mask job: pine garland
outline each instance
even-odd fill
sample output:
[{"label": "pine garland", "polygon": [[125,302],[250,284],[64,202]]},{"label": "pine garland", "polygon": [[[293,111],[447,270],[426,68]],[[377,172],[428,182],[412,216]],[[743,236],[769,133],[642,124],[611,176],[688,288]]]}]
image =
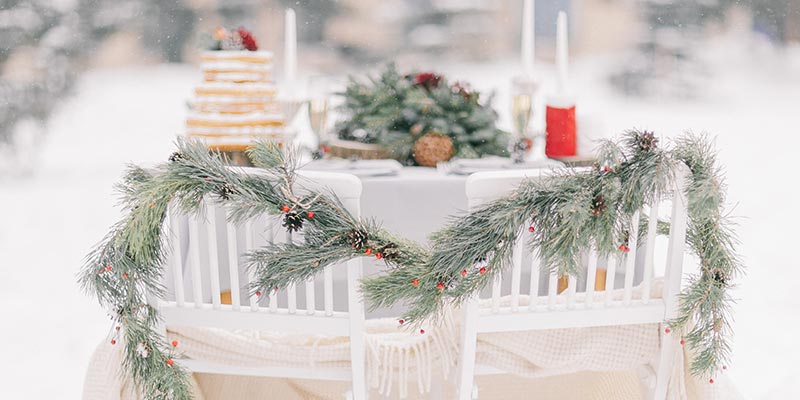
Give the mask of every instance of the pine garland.
[{"label": "pine garland", "polygon": [[[580,253],[594,246],[601,255],[618,254],[625,256],[632,214],[654,200],[669,196],[675,163],[685,163],[691,171],[687,193],[689,216],[687,242],[701,261],[701,270],[680,294],[681,304],[677,319],[666,321],[673,330],[685,333],[686,343],[698,352],[691,365],[694,375],[711,375],[729,358],[730,303],[729,287],[742,270],[729,217],[724,214],[724,184],[711,147],[703,138],[689,135],[677,140],[674,149],[661,148],[652,133],[628,132],[619,144],[606,140],[599,149],[598,164],[589,172],[561,171],[543,179],[525,182],[510,194],[456,219],[432,236],[432,247],[427,249],[386,232],[375,222],[358,219],[349,214],[332,193],[295,189],[303,186],[295,172],[297,164],[292,153],[284,154],[276,144],[260,143],[248,150],[260,174],[229,167],[218,153],[210,153],[202,143],[178,141],[178,151],[152,171],[132,166],[118,187],[127,213],[89,256],[79,279],[81,286],[109,309],[120,330],[125,353],[123,367],[147,399],[190,399],[188,372],[172,361],[176,350],[157,331],[158,312],[147,303],[148,295],[160,297],[165,293],[160,281],[166,255],[162,227],[169,205],[185,213],[197,213],[208,198],[228,208],[233,223],[264,214],[282,216],[289,232],[302,225],[304,243],[272,244],[247,254],[247,264],[255,274],[250,293],[265,292],[305,281],[330,265],[364,255],[384,260],[390,268],[387,274],[362,280],[363,296],[371,309],[403,303],[410,307],[402,318],[415,326],[434,319],[447,308],[462,303],[508,268],[515,239],[523,228],[534,232],[528,248],[539,253],[545,266],[562,276],[581,274]],[[659,234],[668,233],[668,222],[658,221]],[[648,216],[642,215],[639,226],[646,226]]]}]

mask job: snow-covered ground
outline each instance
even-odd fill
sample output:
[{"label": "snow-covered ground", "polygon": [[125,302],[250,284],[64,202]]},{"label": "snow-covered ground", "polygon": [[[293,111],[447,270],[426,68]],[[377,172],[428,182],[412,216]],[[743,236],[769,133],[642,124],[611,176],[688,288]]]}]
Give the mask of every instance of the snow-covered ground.
[{"label": "snow-covered ground", "polygon": [[[149,163],[165,160],[172,150],[171,143],[183,127],[184,103],[200,76],[193,66],[150,66],[88,72],[81,80],[77,95],[65,103],[50,122],[33,177],[0,179],[0,303],[3,311],[0,338],[0,398],[79,398],[89,356],[111,326],[103,309],[80,291],[74,281],[84,256],[119,216],[112,187],[128,162]],[[715,136],[720,160],[728,177],[729,201],[739,220],[740,251],[750,270],[735,294],[740,300],[736,309],[734,359],[728,371],[746,398],[773,399],[800,398],[800,350],[795,339],[800,298],[795,293],[800,285],[800,260],[796,255],[800,182],[795,171],[800,147],[800,57],[798,49],[785,51],[755,50],[734,39],[706,45],[712,74],[702,91],[703,99],[690,101],[654,98],[646,101],[621,97],[605,85],[605,73],[613,58],[578,59],[572,71],[581,114],[596,127],[594,135],[606,135],[633,127],[653,130],[663,137],[672,137],[687,129]],[[507,122],[507,89],[510,75],[516,70],[511,62],[490,64],[443,66],[440,71],[472,81],[477,89],[500,88],[497,105]],[[551,68],[539,68],[544,83],[553,77]]]}]

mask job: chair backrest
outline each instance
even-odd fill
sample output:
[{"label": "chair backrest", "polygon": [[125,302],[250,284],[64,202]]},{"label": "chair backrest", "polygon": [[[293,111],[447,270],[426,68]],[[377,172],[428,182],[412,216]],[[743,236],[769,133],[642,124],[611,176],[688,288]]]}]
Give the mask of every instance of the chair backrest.
[{"label": "chair backrest", "polygon": [[[525,244],[531,234],[527,229],[520,231],[513,254],[511,269],[493,281],[491,287],[481,293],[466,312],[478,314],[468,320],[475,321],[474,332],[488,332],[562,328],[661,322],[674,316],[681,280],[687,213],[684,191],[685,167],[677,167],[674,198],[661,204],[650,204],[632,216],[628,253],[621,252],[606,259],[599,259],[596,249],[586,249],[583,261],[586,268],[585,280],[569,277],[566,291],[558,293],[558,276],[541,265],[537,255],[529,250]],[[538,179],[548,172],[541,170],[475,173],[467,179],[466,190],[470,208],[474,209],[484,203],[507,194],[526,179]],[[666,254],[664,287],[661,296],[653,298],[651,285],[654,275],[658,209],[667,207],[671,214],[671,227]],[[606,264],[605,293],[595,292],[595,281],[598,274],[598,265]],[[642,244],[637,242],[641,211],[650,216]],[[643,253],[642,264],[638,275],[641,285],[635,289],[636,252]],[[479,308],[474,303],[481,300],[487,302],[488,306]],[[527,302],[519,301],[527,293]]]},{"label": "chair backrest", "polygon": [[[168,244],[172,250],[163,279],[167,298],[155,301],[166,326],[197,326],[236,329],[270,330],[291,333],[322,333],[332,335],[350,336],[353,331],[360,335],[363,330],[364,308],[357,286],[363,272],[360,258],[327,267],[321,274],[300,285],[272,290],[259,296],[249,291],[249,285],[253,278],[244,267],[244,254],[268,243],[281,243],[302,240],[302,234],[287,234],[279,216],[262,215],[237,225],[228,221],[228,210],[212,201],[206,201],[200,215],[186,215],[170,210],[166,228],[169,235]],[[301,171],[300,175],[303,186],[311,190],[329,189],[338,196],[346,209],[356,217],[360,214],[361,183],[354,175]],[[258,173],[247,168],[247,173]],[[229,297],[221,293],[229,291]]]}]

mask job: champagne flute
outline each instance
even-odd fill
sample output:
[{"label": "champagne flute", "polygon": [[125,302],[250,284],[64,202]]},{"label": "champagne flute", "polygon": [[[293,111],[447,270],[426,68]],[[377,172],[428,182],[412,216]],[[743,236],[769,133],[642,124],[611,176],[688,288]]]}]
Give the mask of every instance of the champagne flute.
[{"label": "champagne flute", "polygon": [[332,84],[330,78],[325,76],[311,76],[308,81],[308,103],[307,101],[309,124],[311,129],[318,142],[320,150],[329,140],[327,134],[328,118],[331,89]]},{"label": "champagne flute", "polygon": [[536,82],[530,79],[522,77],[515,77],[512,81],[511,93],[512,95],[511,113],[514,129],[510,151],[512,160],[516,163],[521,163],[525,161],[526,156],[531,150],[533,146],[533,139],[530,133],[529,128],[534,115],[534,105],[537,88]]}]

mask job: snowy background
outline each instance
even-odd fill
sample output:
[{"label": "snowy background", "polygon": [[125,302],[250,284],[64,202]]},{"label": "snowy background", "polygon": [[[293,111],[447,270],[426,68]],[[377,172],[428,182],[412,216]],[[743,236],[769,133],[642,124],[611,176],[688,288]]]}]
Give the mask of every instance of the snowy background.
[{"label": "snowy background", "polygon": [[[105,340],[110,323],[105,311],[78,289],[75,278],[85,255],[120,215],[113,189],[127,163],[147,164],[163,161],[172,151],[172,142],[183,129],[185,102],[201,75],[193,64],[149,65],[91,69],[79,78],[74,95],[60,104],[45,126],[46,133],[28,139],[20,147],[30,155],[19,159],[0,154],[0,162],[30,163],[16,173],[0,175],[0,304],[3,311],[0,338],[0,398],[79,398],[89,357],[96,346]],[[713,136],[727,177],[730,211],[739,218],[740,251],[749,269],[736,291],[734,359],[727,371],[747,399],[800,399],[800,348],[797,344],[800,274],[800,260],[797,256],[800,192],[800,180],[795,170],[800,146],[800,46],[776,48],[745,32],[732,32],[697,44],[707,72],[697,83],[699,95],[691,99],[657,96],[646,98],[625,97],[608,85],[608,71],[620,62],[617,54],[577,56],[573,67],[573,87],[579,96],[578,107],[586,136],[606,137],[630,128],[654,130],[663,140],[688,130]],[[428,63],[418,66],[470,81],[479,90],[496,90],[502,126],[508,127],[509,78],[519,69],[516,61],[509,58],[490,62]],[[545,85],[553,80],[552,68],[545,62],[536,69]]]}]

